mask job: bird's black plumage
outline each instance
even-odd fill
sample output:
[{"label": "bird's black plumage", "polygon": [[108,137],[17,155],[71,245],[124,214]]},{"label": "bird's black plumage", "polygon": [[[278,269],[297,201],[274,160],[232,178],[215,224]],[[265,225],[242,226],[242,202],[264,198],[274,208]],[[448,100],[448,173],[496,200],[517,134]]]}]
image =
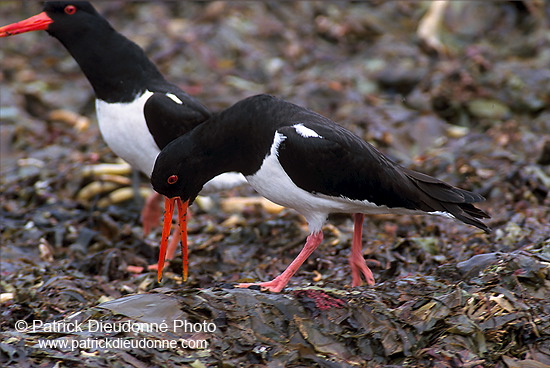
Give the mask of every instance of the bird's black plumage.
[{"label": "bird's black plumage", "polygon": [[176,102],[165,93],[156,92],[148,98],[144,106],[144,115],[149,129],[158,147],[163,148],[175,138],[180,136],[190,131],[196,126],[206,120],[209,115],[207,111],[200,109],[195,106],[189,106],[189,100],[183,97],[181,93],[177,93],[169,92],[176,98]]},{"label": "bird's black plumage", "polygon": [[[477,219],[489,216],[470,204],[484,199],[480,195],[457,188],[432,177],[406,169],[393,162],[372,146],[354,134],[327,118],[312,111],[267,95],[259,95],[241,101],[221,113],[216,115],[186,135],[169,144],[158,156],[151,180],[155,190],[170,197],[177,196],[192,200],[206,180],[225,171],[238,171],[249,177],[256,174],[269,154],[276,134],[280,134],[281,140],[276,153],[278,161],[286,173],[297,187],[316,196],[323,198],[331,197],[351,201],[367,201],[378,207],[388,208],[379,212],[391,212],[397,209],[428,212],[445,212],[465,222],[487,231],[487,226]],[[182,179],[175,185],[167,184],[166,177],[176,174]],[[297,129],[297,124],[307,129]],[[372,212],[365,206],[365,213]],[[284,197],[284,189],[280,195]]]}]

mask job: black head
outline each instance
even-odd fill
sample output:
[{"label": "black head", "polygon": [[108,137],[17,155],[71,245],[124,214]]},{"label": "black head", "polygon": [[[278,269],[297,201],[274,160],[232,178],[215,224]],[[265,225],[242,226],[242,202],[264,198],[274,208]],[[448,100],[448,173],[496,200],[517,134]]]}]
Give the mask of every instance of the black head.
[{"label": "black head", "polygon": [[187,136],[182,136],[173,141],[164,148],[157,157],[151,176],[151,183],[155,191],[169,198],[180,197],[183,201],[190,200],[191,203],[208,180],[201,180],[200,162],[198,162],[197,156],[193,154],[194,145],[191,139]]},{"label": "black head", "polygon": [[95,9],[89,2],[83,1],[53,1],[44,3],[43,12],[27,19],[16,23],[5,26],[0,28],[0,37],[8,36],[32,31],[45,30],[50,34],[65,43],[69,40],[77,40],[82,36],[84,31],[97,29],[102,27],[109,29],[113,28],[109,24]]},{"label": "black head", "polygon": [[85,1],[49,1],[44,4],[44,11],[25,20],[5,26],[0,28],[0,37],[8,36],[33,31],[44,30],[60,41],[74,58],[92,85],[97,98],[107,102],[129,102],[134,100],[137,95],[144,92],[148,87],[150,83],[166,83],[163,77],[155,66],[147,57],[140,47],[116,31],[104,17],[100,15],[90,3]]},{"label": "black head", "polygon": [[43,10],[52,20],[46,31],[53,36],[65,43],[71,40],[77,41],[85,32],[93,32],[97,33],[97,30],[103,28],[112,29],[107,20],[97,12],[95,8],[88,2],[84,1],[55,1],[51,2],[46,2]]},{"label": "black head", "polygon": [[82,16],[82,14],[77,14],[84,12],[95,16],[99,15],[91,3],[87,1],[45,1],[44,4],[43,11],[47,13],[51,17],[56,17],[54,18],[62,23],[63,19],[67,20],[75,17]]}]

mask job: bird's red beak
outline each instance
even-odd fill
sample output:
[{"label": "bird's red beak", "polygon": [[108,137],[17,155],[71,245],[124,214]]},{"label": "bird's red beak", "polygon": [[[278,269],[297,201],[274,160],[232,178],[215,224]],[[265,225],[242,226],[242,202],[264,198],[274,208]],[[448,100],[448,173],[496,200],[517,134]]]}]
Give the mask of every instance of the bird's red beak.
[{"label": "bird's red beak", "polygon": [[42,12],[25,20],[2,27],[0,27],[0,37],[4,37],[27,32],[34,31],[43,30],[47,30],[49,25],[54,21],[44,12]]},{"label": "bird's red beak", "polygon": [[171,198],[165,198],[165,208],[164,219],[158,264],[158,281],[160,282],[162,278],[162,274],[166,255],[168,240],[170,233],[173,214],[176,204],[178,208],[178,218],[180,227],[182,247],[183,267],[183,281],[187,281],[188,271],[188,253],[187,230],[187,209],[189,204],[189,200],[183,202],[180,197],[175,197]]}]

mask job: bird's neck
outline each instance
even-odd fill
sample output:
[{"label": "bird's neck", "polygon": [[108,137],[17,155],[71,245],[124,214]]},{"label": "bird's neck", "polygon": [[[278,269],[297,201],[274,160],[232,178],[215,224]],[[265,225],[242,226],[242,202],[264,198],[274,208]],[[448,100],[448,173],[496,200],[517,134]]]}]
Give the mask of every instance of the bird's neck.
[{"label": "bird's neck", "polygon": [[[146,56],[140,47],[113,29],[109,29],[96,35],[92,31],[79,35],[80,39],[59,38],[77,62],[91,84],[98,99],[108,102],[132,102],[136,96],[140,95],[147,89],[149,84],[166,82],[156,67]],[[86,38],[90,38],[90,42],[86,42]]]},{"label": "bird's neck", "polygon": [[172,159],[166,161],[172,163],[179,162],[180,175],[188,181],[187,194],[193,200],[206,183],[221,174],[229,172],[238,172],[248,176],[254,171],[253,166],[255,165],[259,167],[260,163],[255,163],[253,150],[246,138],[240,133],[239,128],[233,129],[223,129],[231,124],[215,115],[206,122],[201,124],[186,135],[173,142],[166,147],[166,155]]},{"label": "bird's neck", "polygon": [[249,153],[248,146],[245,142],[241,142],[242,138],[239,137],[239,132],[234,130],[224,131],[223,127],[225,122],[216,117],[200,125],[192,131],[191,135],[194,142],[192,155],[200,166],[200,170],[195,171],[203,177],[199,178],[205,183],[216,176],[226,172],[246,172],[246,164]]}]

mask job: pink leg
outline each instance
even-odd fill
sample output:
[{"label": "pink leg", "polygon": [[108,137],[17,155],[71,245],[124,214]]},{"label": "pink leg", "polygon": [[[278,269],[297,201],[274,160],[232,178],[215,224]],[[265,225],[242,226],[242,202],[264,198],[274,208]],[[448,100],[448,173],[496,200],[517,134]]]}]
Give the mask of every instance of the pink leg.
[{"label": "pink leg", "polygon": [[352,274],[352,286],[360,286],[362,283],[361,274],[363,275],[368,285],[372,287],[375,283],[373,274],[366,264],[365,260],[362,253],[362,231],[364,216],[362,213],[354,213],[354,234],[353,236],[351,253],[349,258]]},{"label": "pink leg", "polygon": [[299,268],[305,261],[315,250],[319,246],[323,239],[323,234],[321,230],[320,232],[311,234],[307,237],[307,241],[303,249],[290,265],[286,269],[284,272],[271,281],[267,282],[253,283],[241,283],[236,285],[236,287],[246,288],[253,285],[257,285],[264,289],[274,292],[280,292],[288,283],[291,278]]},{"label": "pink leg", "polygon": [[160,207],[163,197],[161,194],[154,192],[147,199],[143,208],[141,212],[141,219],[143,226],[143,230],[145,237],[149,234],[152,228],[159,225],[161,216],[161,207]]},{"label": "pink leg", "polygon": [[[169,260],[173,259],[177,248],[179,243],[181,239],[181,235],[179,229],[179,225],[176,225],[175,231],[172,233],[172,237],[169,243],[167,248],[165,260]],[[148,270],[158,270],[158,264],[153,264],[148,266]]]}]

